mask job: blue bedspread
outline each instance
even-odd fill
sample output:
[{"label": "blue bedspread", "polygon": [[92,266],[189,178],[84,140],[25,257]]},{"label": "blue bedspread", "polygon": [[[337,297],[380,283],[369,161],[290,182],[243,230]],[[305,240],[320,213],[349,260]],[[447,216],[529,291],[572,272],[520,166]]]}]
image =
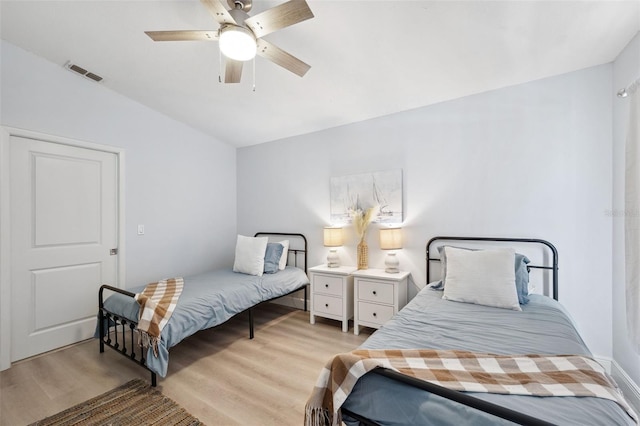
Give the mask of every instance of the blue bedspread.
[{"label": "blue bedspread", "polygon": [[[372,335],[360,348],[373,349],[410,348],[453,349],[502,354],[568,354],[591,355],[564,308],[553,299],[540,295],[531,295],[529,304],[522,306],[522,312],[443,300],[441,292],[425,288],[398,314]],[[343,407],[384,425],[493,425],[511,423],[418,389],[412,388],[375,374],[369,374],[361,378]],[[613,401],[588,397],[544,397],[471,393],[470,395],[561,425],[626,425],[634,423],[621,407]]]},{"label": "blue bedspread", "polygon": [[[287,265],[286,269],[273,274],[265,274],[261,277],[237,273],[229,269],[216,270],[196,276],[184,278],[184,288],[177,305],[168,323],[162,331],[157,358],[149,347],[147,353],[147,366],[162,377],[166,376],[169,358],[169,349],[187,337],[201,330],[221,324],[237,314],[263,301],[285,295],[309,283],[307,276],[301,269]],[[116,293],[108,297],[104,303],[104,307],[111,312],[137,322],[139,307],[138,303],[130,297]],[[144,286],[126,290],[135,293],[141,292]]]}]

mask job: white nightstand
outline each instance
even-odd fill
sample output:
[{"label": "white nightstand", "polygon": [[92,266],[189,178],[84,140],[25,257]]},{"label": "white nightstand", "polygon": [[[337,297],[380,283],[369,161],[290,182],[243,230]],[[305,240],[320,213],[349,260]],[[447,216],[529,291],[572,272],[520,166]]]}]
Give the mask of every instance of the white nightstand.
[{"label": "white nightstand", "polygon": [[342,331],[347,332],[349,327],[348,323],[349,319],[353,317],[353,278],[350,274],[358,269],[354,267],[343,266],[334,268],[330,268],[325,265],[320,265],[308,269],[311,285],[311,300],[310,323],[315,324],[315,316],[319,316],[331,319],[342,321]]},{"label": "white nightstand", "polygon": [[405,306],[407,302],[407,283],[410,272],[387,273],[382,269],[368,269],[366,270],[359,270],[353,273],[355,294],[354,311],[354,334],[359,335],[359,326],[378,328]]}]

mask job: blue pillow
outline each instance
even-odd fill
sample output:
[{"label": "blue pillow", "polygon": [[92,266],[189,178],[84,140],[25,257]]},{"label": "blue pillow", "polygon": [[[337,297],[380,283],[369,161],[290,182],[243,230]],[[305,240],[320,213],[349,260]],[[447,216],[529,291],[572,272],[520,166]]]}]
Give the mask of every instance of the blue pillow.
[{"label": "blue pillow", "polygon": [[[515,253],[515,259],[514,263],[515,273],[515,282],[519,303],[521,305],[529,303],[528,293],[529,273],[527,266],[530,261],[526,256],[519,253]],[[444,246],[439,246],[438,251],[440,255],[441,262],[442,280],[430,286],[432,289],[443,290],[445,284],[444,279],[446,275],[446,257],[444,254]],[[472,250],[474,249],[463,248],[463,249]]]},{"label": "blue pillow", "polygon": [[515,253],[515,280],[516,286],[519,302],[521,305],[529,303],[528,293],[529,277],[529,271],[527,265],[530,261],[527,257],[519,253]]},{"label": "blue pillow", "polygon": [[276,273],[279,269],[279,262],[283,252],[283,245],[279,243],[268,243],[266,248],[264,262],[264,273]]}]

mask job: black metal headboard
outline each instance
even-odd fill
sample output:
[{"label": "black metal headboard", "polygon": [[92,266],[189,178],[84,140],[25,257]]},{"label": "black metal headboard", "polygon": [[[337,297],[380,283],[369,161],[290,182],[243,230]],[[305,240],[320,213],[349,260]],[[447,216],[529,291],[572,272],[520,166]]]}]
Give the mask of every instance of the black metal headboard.
[{"label": "black metal headboard", "polygon": [[[307,241],[306,237],[302,234],[298,233],[290,233],[268,232],[257,232],[253,237],[263,236],[267,236],[269,237],[274,236],[295,237],[294,239],[290,240],[289,244],[287,264],[290,264],[289,259],[292,257],[288,256],[293,253],[293,266],[298,267],[298,256],[301,255],[304,261],[304,265],[303,269],[306,274],[307,272]],[[302,242],[303,248],[299,248],[300,241]]]},{"label": "black metal headboard", "polygon": [[552,297],[558,301],[558,255],[557,250],[553,244],[545,240],[539,239],[515,238],[501,238],[479,237],[462,237],[438,236],[429,240],[426,246],[426,279],[428,285],[430,278],[430,262],[440,262],[439,256],[434,258],[430,257],[430,248],[434,243],[444,241],[480,242],[519,243],[533,243],[547,247],[552,253],[551,265],[528,265],[528,269],[540,269],[552,271]]}]

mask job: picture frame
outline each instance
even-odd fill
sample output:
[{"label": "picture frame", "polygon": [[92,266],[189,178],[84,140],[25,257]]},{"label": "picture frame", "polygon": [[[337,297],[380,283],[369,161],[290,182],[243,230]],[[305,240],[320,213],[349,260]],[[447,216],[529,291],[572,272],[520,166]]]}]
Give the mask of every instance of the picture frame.
[{"label": "picture frame", "polygon": [[403,177],[402,168],[393,170],[380,171],[335,177],[330,178],[330,207],[331,223],[336,224],[346,224],[352,222],[352,213],[357,210],[364,211],[377,205],[380,210],[379,215],[372,221],[387,224],[400,224],[403,220]]}]

